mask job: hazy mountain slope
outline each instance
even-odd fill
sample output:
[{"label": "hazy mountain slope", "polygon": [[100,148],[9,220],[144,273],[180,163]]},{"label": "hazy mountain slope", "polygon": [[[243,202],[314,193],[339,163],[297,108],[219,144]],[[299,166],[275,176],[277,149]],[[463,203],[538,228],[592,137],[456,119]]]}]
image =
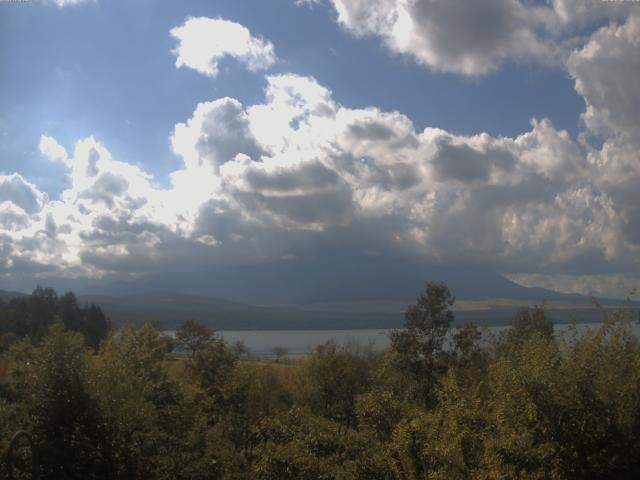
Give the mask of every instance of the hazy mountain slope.
[{"label": "hazy mountain slope", "polygon": [[456,298],[475,299],[498,298],[525,299],[538,302],[556,300],[579,302],[589,302],[588,298],[578,295],[569,295],[538,288],[528,288],[521,286],[490,270],[474,268],[423,264],[404,260],[362,256],[337,258],[330,261],[286,261],[264,264],[218,269],[205,272],[176,274],[151,277],[134,281],[112,283],[94,291],[118,295],[149,292],[167,291],[221,298],[252,304],[275,304],[387,300],[413,301],[423,288],[426,281],[446,281]]},{"label": "hazy mountain slope", "polygon": [[15,298],[19,298],[26,295],[25,293],[18,292],[12,291],[0,290],[0,300],[7,302]]},{"label": "hazy mountain slope", "polygon": [[[125,323],[139,324],[145,321],[158,321],[163,328],[174,328],[184,320],[194,319],[207,324],[218,330],[238,330],[255,329],[259,330],[318,329],[395,328],[402,326],[404,311],[409,304],[393,309],[381,309],[366,311],[366,304],[357,309],[338,310],[341,306],[328,304],[323,308],[307,308],[303,305],[275,307],[261,307],[205,297],[172,293],[150,293],[118,297],[114,296],[94,295],[80,296],[80,302],[97,303],[114,322],[116,326]],[[496,308],[475,310],[455,310],[456,322],[473,321],[481,325],[509,325],[519,307],[509,305]],[[554,321],[561,322],[569,321],[573,318],[580,322],[594,322],[603,320],[603,313],[595,308],[585,308],[585,305],[578,305],[574,308],[565,306],[559,308],[552,305],[547,312]]]},{"label": "hazy mountain slope", "polygon": [[[414,300],[388,302],[382,301],[366,301],[351,303],[293,304],[270,307],[264,307],[203,296],[170,292],[149,292],[122,296],[108,295],[79,295],[80,303],[97,303],[117,326],[126,323],[140,324],[146,321],[157,321],[165,328],[174,328],[186,319],[194,319],[205,323],[216,329],[232,330],[259,329],[277,330],[282,329],[344,329],[367,328],[395,328],[402,325],[404,310]],[[511,305],[507,303],[497,307],[455,310],[456,322],[472,320],[482,325],[500,325],[509,324],[517,309],[516,302]],[[560,308],[551,303],[548,313],[556,321],[569,321],[573,317],[582,322],[600,321],[603,317],[602,311],[586,308],[583,302],[576,304],[576,308],[564,306]],[[0,290],[0,297],[5,301],[25,295],[24,293]]]},{"label": "hazy mountain slope", "polygon": [[312,312],[291,308],[272,308],[255,306],[207,297],[172,293],[146,293],[146,294],[122,296],[84,295],[79,297],[80,302],[97,303],[116,324],[131,323],[141,323],[145,321],[159,321],[164,328],[173,328],[185,320],[192,319],[205,323],[217,329],[295,329],[386,328],[400,326],[402,319],[402,312]]}]

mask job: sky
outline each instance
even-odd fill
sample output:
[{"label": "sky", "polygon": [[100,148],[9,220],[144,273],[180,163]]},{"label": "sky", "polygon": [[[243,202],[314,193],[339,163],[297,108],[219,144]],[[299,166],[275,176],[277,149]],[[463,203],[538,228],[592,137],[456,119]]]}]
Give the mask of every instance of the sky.
[{"label": "sky", "polygon": [[0,1],[0,289],[47,282],[50,278],[111,279],[224,267],[352,254],[474,266],[495,270],[524,285],[572,292],[623,297],[640,284],[640,55],[640,3],[579,0],[254,0],[184,1],[56,0]]}]

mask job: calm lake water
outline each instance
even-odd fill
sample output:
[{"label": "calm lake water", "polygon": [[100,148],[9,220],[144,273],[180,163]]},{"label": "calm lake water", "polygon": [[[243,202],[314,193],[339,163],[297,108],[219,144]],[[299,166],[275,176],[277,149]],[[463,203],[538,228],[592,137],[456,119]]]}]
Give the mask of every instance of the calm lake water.
[{"label": "calm lake water", "polygon": [[[257,357],[275,357],[274,348],[284,348],[287,356],[301,356],[307,354],[317,345],[324,343],[329,340],[333,340],[339,345],[355,344],[365,347],[370,345],[375,350],[385,349],[389,344],[389,329],[359,329],[355,330],[301,330],[259,331],[255,330],[241,331],[218,331],[230,346],[237,341],[242,341],[249,350],[250,354]],[[499,333],[508,327],[503,326],[483,327],[483,338],[488,338]],[[585,332],[590,329],[597,329],[602,324],[596,323],[577,324],[578,332]],[[555,331],[560,333],[568,328],[569,324],[555,324]],[[630,325],[636,335],[640,336],[640,325],[636,323]]]}]

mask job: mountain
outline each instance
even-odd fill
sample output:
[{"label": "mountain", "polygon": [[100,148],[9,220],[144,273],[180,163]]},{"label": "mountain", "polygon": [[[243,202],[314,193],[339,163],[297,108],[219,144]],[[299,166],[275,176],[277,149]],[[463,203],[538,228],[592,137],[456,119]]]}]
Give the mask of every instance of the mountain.
[{"label": "mountain", "polygon": [[22,297],[27,295],[24,293],[12,291],[0,290],[0,299],[4,302],[8,302],[13,299]]},{"label": "mountain", "polygon": [[99,296],[85,291],[80,300],[99,304],[116,323],[157,320],[170,329],[186,319],[200,320],[218,329],[305,329],[386,328],[402,326],[403,313],[422,291],[426,281],[445,281],[462,306],[455,314],[458,321],[472,320],[482,324],[509,324],[519,305],[549,303],[549,314],[558,321],[568,321],[573,315],[581,321],[601,321],[601,312],[585,308],[591,305],[590,298],[575,294],[565,294],[544,289],[523,287],[490,270],[472,267],[429,264],[397,259],[364,256],[358,257],[334,257],[331,261],[282,261],[262,264],[221,268],[195,273],[180,273],[112,283],[98,287]]},{"label": "mountain", "polygon": [[[259,306],[201,295],[157,291],[134,293],[123,295],[88,294],[78,296],[79,301],[84,304],[94,303],[100,306],[116,326],[127,323],[140,324],[146,321],[157,321],[164,328],[173,329],[186,319],[198,320],[218,330],[304,330],[378,328],[396,328],[402,325],[405,310],[416,299],[398,300],[377,299],[354,301],[336,301]],[[520,305],[539,303],[538,299],[522,298],[518,300],[496,299],[458,300],[454,306],[456,322],[462,322],[472,320],[481,325],[508,325]],[[559,297],[547,304],[547,313],[557,322],[566,322],[574,317],[581,322],[594,322],[603,320],[603,311],[591,307],[584,297],[565,295]],[[0,290],[0,297],[5,301],[26,295],[23,293]],[[541,294],[540,289],[525,289],[525,293],[532,295]]]},{"label": "mountain", "polygon": [[[52,285],[61,293],[71,288],[77,292],[81,303],[94,303],[100,306],[116,325],[157,321],[165,328],[174,328],[186,319],[195,319],[220,330],[268,329],[327,329],[394,328],[402,325],[404,312],[424,287],[426,281],[445,281],[457,298],[455,315],[458,322],[472,320],[482,325],[509,324],[519,306],[547,302],[549,315],[556,321],[567,321],[574,317],[581,321],[601,321],[603,312],[589,308],[591,302],[588,297],[575,294],[569,295],[538,288],[525,288],[492,271],[474,268],[423,264],[376,258],[352,258],[332,262],[292,261],[220,269],[197,273],[186,273],[106,284],[90,283],[93,293],[82,291],[83,284]],[[0,290],[0,298],[6,301],[26,294]]]},{"label": "mountain", "polygon": [[[376,328],[397,328],[402,325],[405,311],[410,302],[362,302],[288,305],[265,307],[194,295],[156,292],[125,296],[85,295],[79,297],[80,303],[97,303],[117,326],[127,323],[138,324],[148,321],[159,322],[162,328],[173,329],[188,318],[207,324],[217,330],[310,330]],[[464,302],[458,307],[454,306],[454,313],[457,323],[473,321],[480,325],[506,325],[510,324],[518,308],[528,301],[514,302],[502,300],[496,304],[481,302]],[[597,322],[603,320],[603,312],[586,304],[555,303],[548,304],[547,313],[555,322],[566,322],[574,318],[581,322]]]},{"label": "mountain", "polygon": [[393,328],[400,326],[402,322],[402,312],[324,311],[305,310],[293,307],[262,307],[213,298],[186,294],[154,292],[128,296],[81,295],[78,300],[82,303],[94,303],[100,306],[110,319],[117,325],[128,323],[138,324],[147,321],[158,321],[163,328],[174,328],[187,319],[192,319],[209,325],[218,330],[236,330],[259,329],[277,330],[296,329]]},{"label": "mountain", "polygon": [[435,265],[406,260],[363,256],[357,257],[334,257],[331,261],[282,261],[262,264],[230,267],[214,269],[204,272],[167,274],[129,281],[114,282],[91,291],[113,295],[124,295],[157,292],[170,292],[218,298],[251,304],[297,304],[363,301],[413,301],[422,290],[426,281],[443,281],[448,284],[453,294],[459,299],[488,299],[503,298],[536,302],[551,301],[569,301],[575,303],[590,303],[590,298],[575,294],[565,294],[539,288],[525,288],[490,270],[472,267]]}]

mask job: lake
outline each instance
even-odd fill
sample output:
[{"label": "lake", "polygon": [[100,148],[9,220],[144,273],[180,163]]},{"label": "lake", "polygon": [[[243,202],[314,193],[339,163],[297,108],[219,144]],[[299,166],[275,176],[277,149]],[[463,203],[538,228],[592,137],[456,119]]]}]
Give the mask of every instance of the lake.
[{"label": "lake", "polygon": [[[283,348],[288,356],[299,356],[306,355],[314,346],[324,343],[329,340],[334,340],[337,344],[342,346],[352,343],[363,346],[371,345],[374,350],[382,350],[389,346],[389,334],[392,329],[356,329],[352,330],[270,330],[222,331],[218,332],[231,347],[237,341],[242,341],[249,350],[250,354],[257,357],[275,357],[274,349]],[[488,338],[499,333],[509,327],[503,326],[493,326],[491,327],[483,327],[483,337]],[[601,323],[581,323],[576,326],[580,332],[598,328]],[[567,329],[570,324],[555,324],[555,330],[559,333]],[[640,325],[633,323],[632,328],[635,334],[640,336]]]}]

